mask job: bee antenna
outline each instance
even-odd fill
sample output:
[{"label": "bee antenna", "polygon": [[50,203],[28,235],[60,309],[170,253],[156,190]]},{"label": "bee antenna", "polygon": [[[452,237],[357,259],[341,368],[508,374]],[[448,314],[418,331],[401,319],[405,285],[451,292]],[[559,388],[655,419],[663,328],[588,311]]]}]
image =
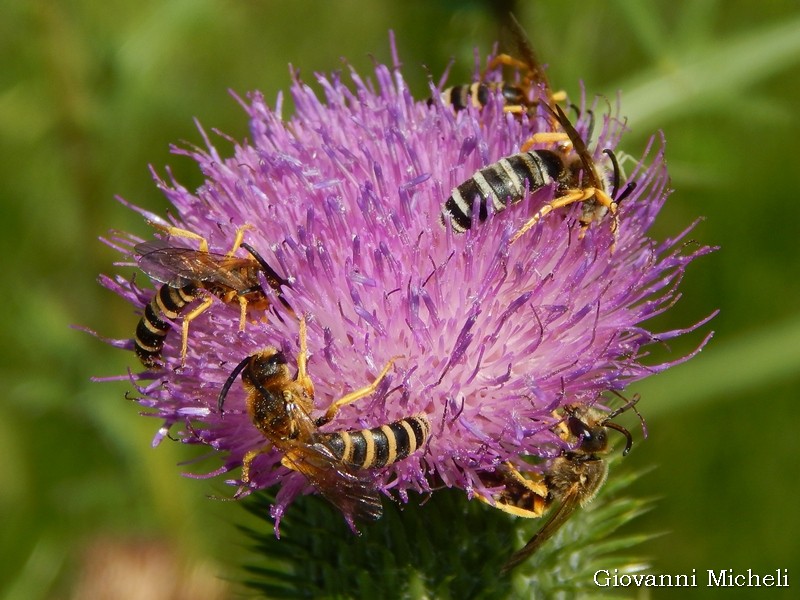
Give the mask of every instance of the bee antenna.
[{"label": "bee antenna", "polygon": [[636,182],[629,182],[618,198],[616,198],[617,205],[618,204],[629,196],[635,190],[637,186]]},{"label": "bee antenna", "polygon": [[244,359],[234,368],[229,377],[228,377],[219,393],[217,402],[219,414],[223,414],[223,406],[227,395],[231,387],[240,373],[249,363],[252,358],[253,357],[249,356]]},{"label": "bee antenna", "polygon": [[635,406],[642,397],[637,393],[629,400],[615,390],[610,391],[626,402],[626,404],[610,413],[606,418],[606,420],[611,420],[628,410],[632,409],[641,417],[640,413],[636,410]]},{"label": "bee antenna", "polygon": [[618,191],[620,180],[620,170],[618,161],[614,152],[611,149],[607,148],[601,151],[608,156],[612,163],[613,169],[613,175],[612,190],[611,197],[615,199]]},{"label": "bee antenna", "polygon": [[605,418],[601,425],[615,430],[625,435],[627,441],[625,449],[623,451],[623,457],[628,454],[632,446],[632,437],[629,431],[621,426],[612,422],[612,419],[625,412],[632,409],[640,419],[644,436],[647,437],[647,431],[645,422],[643,417],[636,407],[641,397],[637,392],[630,400],[626,398],[616,390],[610,390],[617,396],[626,402],[623,406],[615,410]]},{"label": "bee antenna", "polygon": [[623,456],[626,456],[630,451],[632,447],[633,441],[632,436],[629,431],[620,425],[606,420],[602,424],[603,426],[608,428],[613,429],[623,434],[626,438],[626,445],[622,453]]},{"label": "bee antenna", "polygon": [[265,277],[270,285],[275,291],[282,305],[290,311],[293,310],[285,298],[280,289],[282,286],[291,287],[290,282],[286,279],[280,276],[251,245],[243,242],[241,246],[245,248],[253,257],[258,263],[265,275]]},{"label": "bee antenna", "polygon": [[276,289],[281,286],[291,287],[288,280],[280,276],[251,245],[242,241],[241,246],[247,250],[259,264],[261,268],[264,272],[271,285]]},{"label": "bee antenna", "polygon": [[602,151],[609,157],[613,166],[613,188],[611,196],[615,201],[618,204],[630,195],[636,188],[636,182],[629,182],[621,193],[617,197],[620,181],[620,172],[621,172],[617,158],[615,154],[612,150],[607,148]]}]

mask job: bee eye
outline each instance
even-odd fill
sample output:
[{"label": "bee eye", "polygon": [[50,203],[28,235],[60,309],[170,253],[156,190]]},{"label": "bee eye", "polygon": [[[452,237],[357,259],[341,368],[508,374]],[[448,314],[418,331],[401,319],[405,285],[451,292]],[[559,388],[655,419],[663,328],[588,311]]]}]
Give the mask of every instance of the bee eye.
[{"label": "bee eye", "polygon": [[592,436],[591,429],[582,421],[578,417],[570,416],[567,421],[567,427],[572,435],[577,438],[583,438],[584,441]]},{"label": "bee eye", "polygon": [[588,430],[588,435],[584,437],[581,446],[583,451],[590,453],[601,451],[605,449],[607,445],[607,435],[606,430],[602,427],[592,429]]},{"label": "bee eye", "polygon": [[288,364],[285,356],[281,351],[267,356],[261,356],[255,361],[252,367],[252,372],[256,375],[256,379],[261,380],[271,377],[279,373],[282,366]]},{"label": "bee eye", "polygon": [[287,364],[287,359],[283,352],[277,352],[269,358],[268,364],[278,366]]},{"label": "bee eye", "polygon": [[607,434],[604,427],[590,426],[576,417],[572,416],[568,420],[567,425],[570,432],[574,437],[580,439],[580,450],[588,454],[604,450],[607,445]]}]

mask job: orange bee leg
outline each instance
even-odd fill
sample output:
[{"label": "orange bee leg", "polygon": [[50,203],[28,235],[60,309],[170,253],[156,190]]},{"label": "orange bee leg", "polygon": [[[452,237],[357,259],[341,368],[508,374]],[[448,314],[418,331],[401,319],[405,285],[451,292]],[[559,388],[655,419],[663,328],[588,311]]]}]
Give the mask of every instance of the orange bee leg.
[{"label": "orange bee leg", "polygon": [[172,237],[177,237],[196,240],[199,241],[199,250],[203,252],[208,252],[209,249],[207,240],[198,234],[188,230],[172,226],[164,225],[153,221],[149,221],[150,225]]},{"label": "orange bee leg", "polygon": [[339,399],[331,404],[321,422],[326,423],[332,420],[342,406],[349,404],[374,393],[377,389],[380,383],[387,374],[396,360],[403,358],[401,354],[391,358],[384,367],[382,371],[372,383],[348,394]]},{"label": "orange bee leg", "polygon": [[[617,203],[604,191],[594,187],[573,190],[545,205],[518,230],[512,237],[509,243],[513,243],[538,223],[543,218],[551,212],[578,202],[585,202],[593,199],[599,204],[607,209],[612,215],[611,231],[614,239],[610,250],[614,251],[618,234],[619,220],[618,216]],[[580,237],[582,238],[591,222],[582,220]]]},{"label": "orange bee leg", "polygon": [[244,331],[245,327],[246,319],[246,315],[248,302],[244,295],[239,295],[238,299],[240,306],[240,318],[239,331]]},{"label": "orange bee leg", "polygon": [[300,318],[299,329],[299,340],[300,350],[297,359],[297,363],[298,371],[295,379],[299,385],[303,387],[310,398],[314,397],[314,387],[313,382],[308,374],[307,369],[308,352],[307,347],[307,327],[305,315]]},{"label": "orange bee leg", "polygon": [[[199,241],[199,250],[203,252],[209,252],[209,247],[208,243],[205,238],[198,234],[189,230],[172,226],[164,225],[156,222],[150,221],[150,225],[172,237],[176,237],[195,240]],[[232,247],[225,255],[232,257],[241,245],[244,236],[244,232],[255,227],[249,224],[244,224],[237,229]]]},{"label": "orange bee leg", "polygon": [[228,256],[233,256],[240,246],[243,241],[244,232],[255,228],[249,224],[244,224],[238,228],[235,235],[234,242],[230,250],[225,254]]},{"label": "orange bee leg", "polygon": [[508,54],[502,53],[495,56],[487,65],[486,69],[482,75],[482,79],[486,72],[501,67],[508,67],[527,72],[531,72],[531,66],[525,62]]},{"label": "orange bee leg", "polygon": [[181,348],[181,366],[185,364],[185,359],[188,348],[188,340],[189,326],[190,322],[196,318],[210,307],[213,302],[213,297],[208,296],[195,308],[183,318],[181,327],[182,331]]},{"label": "orange bee leg", "polygon": [[[606,208],[611,215],[611,226],[612,239],[611,252],[615,250],[618,239],[619,225],[619,216],[617,203],[605,192],[599,189],[594,188],[594,202]],[[594,211],[590,211],[589,218],[582,217],[580,224],[581,228],[579,235],[579,239],[583,238],[592,221],[596,219],[596,215]]]},{"label": "orange bee leg", "polygon": [[594,188],[586,188],[572,191],[563,196],[556,199],[544,206],[519,229],[511,238],[510,243],[514,243],[518,239],[537,224],[540,220],[554,210],[579,202],[585,201],[593,196]]},{"label": "orange bee leg", "polygon": [[540,518],[544,512],[548,494],[548,489],[540,475],[538,480],[529,479],[509,463],[505,463],[492,474],[504,488],[488,497],[481,494],[476,494],[477,499],[509,514],[526,518]]},{"label": "orange bee leg", "polygon": [[553,131],[555,132],[539,132],[534,134],[523,143],[520,149],[521,152],[527,152],[533,146],[538,144],[553,145],[557,145],[564,151],[568,150],[568,145],[570,145],[570,141],[569,137],[566,133]]},{"label": "orange bee leg", "polygon": [[246,484],[250,482],[250,477],[252,462],[260,455],[270,451],[273,447],[272,443],[268,443],[257,449],[250,449],[245,455],[242,462],[242,482]]}]

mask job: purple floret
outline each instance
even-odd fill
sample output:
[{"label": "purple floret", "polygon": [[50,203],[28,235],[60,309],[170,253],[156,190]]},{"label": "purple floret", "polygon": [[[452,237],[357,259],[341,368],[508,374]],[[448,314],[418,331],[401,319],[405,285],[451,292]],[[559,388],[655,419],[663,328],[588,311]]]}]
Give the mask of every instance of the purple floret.
[{"label": "purple floret", "polygon": [[[507,460],[519,464],[521,456],[552,457],[563,443],[551,430],[554,410],[567,404],[602,403],[601,393],[620,389],[673,364],[647,364],[645,347],[690,331],[651,332],[645,323],[678,301],[677,286],[689,262],[711,249],[697,246],[686,252],[683,241],[690,228],[674,239],[658,244],[647,233],[669,193],[662,140],[627,175],[637,188],[620,206],[619,237],[614,250],[609,218],[598,220],[579,238],[580,205],[553,212],[512,245],[508,240],[554,193],[552,187],[539,190],[460,235],[441,222],[442,204],[453,188],[482,167],[517,152],[531,134],[549,127],[546,118],[522,118],[504,113],[498,99],[480,110],[453,111],[449,106],[412,97],[397,67],[376,65],[373,83],[350,71],[348,84],[340,74],[316,77],[321,94],[294,76],[291,92],[297,111],[287,120],[257,92],[239,100],[250,118],[250,141],[234,142],[231,150],[218,150],[203,131],[206,148],[173,149],[197,162],[206,181],[193,193],[170,177],[155,180],[171,204],[174,224],[204,236],[213,252],[226,253],[238,228],[249,223],[245,238],[292,287],[281,290],[292,314],[263,283],[273,302],[265,317],[239,331],[239,304],[218,302],[191,324],[185,367],[180,366],[180,322],[174,323],[163,349],[164,368],[131,376],[142,397],[139,402],[164,422],[155,439],[171,436],[217,450],[223,464],[210,475],[237,470],[247,452],[266,443],[245,412],[245,393],[239,381],[232,386],[222,415],[216,408],[217,394],[235,366],[246,357],[271,346],[283,350],[293,366],[298,355],[298,314],[308,321],[309,372],[315,386],[315,418],[340,396],[372,382],[391,357],[401,356],[375,394],[343,408],[324,431],[360,429],[419,414],[428,416],[432,431],[425,449],[373,474],[380,489],[407,499],[407,490],[426,492],[441,485],[481,492],[479,474]],[[278,520],[294,497],[309,488],[303,476],[280,465],[280,452],[263,453],[253,464],[252,489],[281,485],[273,514]],[[588,142],[596,161],[605,160],[601,151],[616,148],[624,128],[615,115],[602,115],[597,108],[582,111],[575,128],[586,137],[590,115],[598,122],[598,137]],[[119,277],[100,281],[141,310],[154,293]],[[139,238],[116,236],[112,244],[128,255]],[[196,247],[194,241],[174,240],[177,245]]]}]

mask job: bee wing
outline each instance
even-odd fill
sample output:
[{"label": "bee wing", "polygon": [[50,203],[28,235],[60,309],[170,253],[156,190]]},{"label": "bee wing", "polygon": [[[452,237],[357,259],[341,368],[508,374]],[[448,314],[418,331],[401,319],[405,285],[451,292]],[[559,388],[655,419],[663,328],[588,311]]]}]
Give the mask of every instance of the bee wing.
[{"label": "bee wing", "polygon": [[503,566],[501,572],[506,573],[524,561],[533,554],[563,526],[570,517],[581,505],[580,487],[576,484],[564,496],[554,509],[547,521],[523,548],[512,554]]},{"label": "bee wing", "polygon": [[511,14],[507,23],[515,50],[529,68],[531,72],[530,76],[534,84],[539,86],[544,93],[543,95],[546,101],[549,101],[552,93],[548,79],[541,63],[539,60],[527,34],[517,19]]},{"label": "bee wing", "polygon": [[300,444],[285,453],[284,460],[290,468],[303,474],[317,490],[349,519],[376,520],[382,515],[381,502],[374,484],[367,478],[359,474],[345,463],[335,457],[329,449],[322,443]]},{"label": "bee wing", "polygon": [[180,287],[186,283],[200,281],[226,287],[238,291],[244,291],[258,286],[258,264],[252,260],[168,245],[160,241],[152,241],[136,245],[135,249],[139,256],[137,260],[140,268],[155,281],[175,287]]}]

